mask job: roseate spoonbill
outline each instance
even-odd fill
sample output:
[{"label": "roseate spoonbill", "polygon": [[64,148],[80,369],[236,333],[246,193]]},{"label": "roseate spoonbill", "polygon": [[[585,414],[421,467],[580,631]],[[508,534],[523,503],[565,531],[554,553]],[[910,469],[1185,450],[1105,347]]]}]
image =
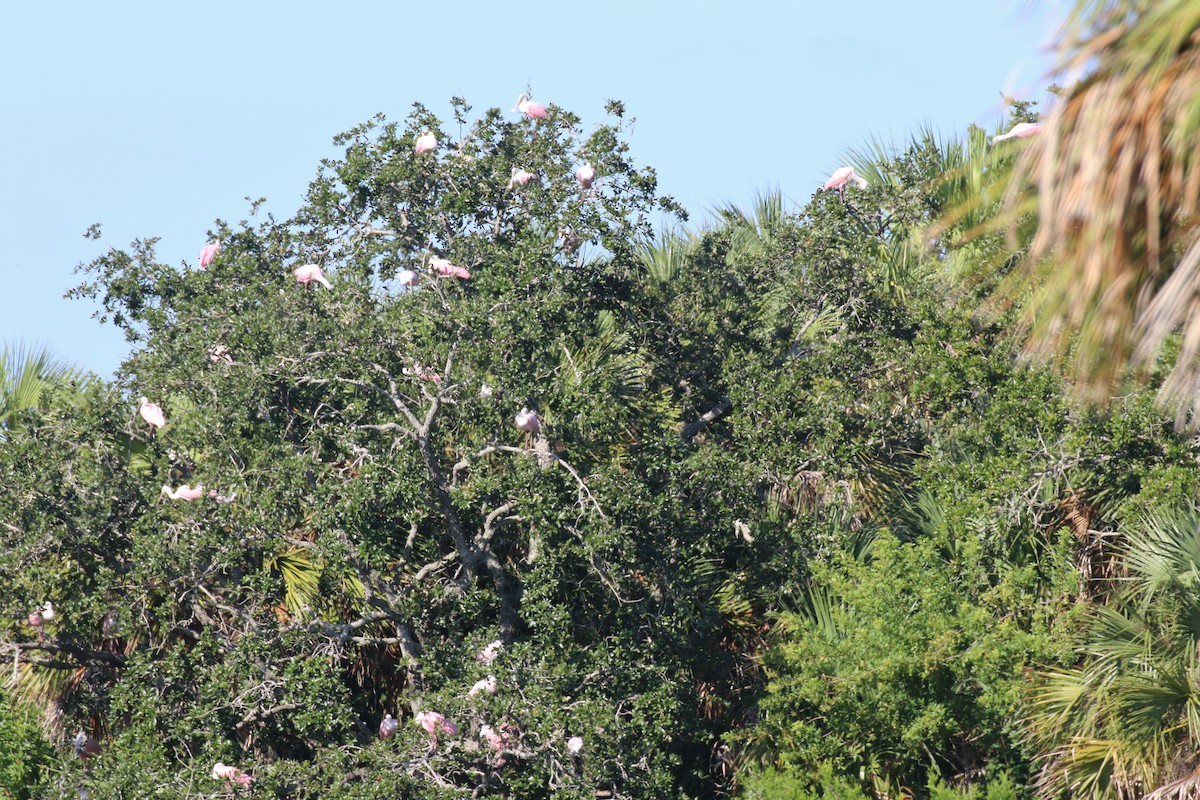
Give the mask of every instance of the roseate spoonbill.
[{"label": "roseate spoonbill", "polygon": [[294,274],[297,281],[307,287],[311,281],[315,281],[321,284],[328,289],[332,289],[332,285],[328,281],[325,276],[321,267],[314,264],[305,264],[295,269]]},{"label": "roseate spoonbill", "polygon": [[492,675],[489,676],[474,683],[467,694],[468,699],[484,692],[491,694],[497,694],[498,688],[496,678]]},{"label": "roseate spoonbill", "polygon": [[221,250],[221,245],[218,243],[209,243],[200,250],[199,261],[199,268],[203,270],[214,261],[215,257]]},{"label": "roseate spoonbill", "polygon": [[515,416],[514,421],[517,427],[529,434],[535,434],[540,432],[541,426],[540,420],[536,412],[527,408],[524,408]]},{"label": "roseate spoonbill", "polygon": [[994,146],[998,142],[1013,138],[1024,138],[1032,136],[1038,133],[1042,127],[1040,123],[1021,122],[1014,125],[1007,133],[995,136],[991,141]]},{"label": "roseate spoonbill", "polygon": [[253,776],[247,774],[235,767],[226,765],[218,761],[214,766],[210,776],[214,779],[219,780],[224,779],[231,784],[236,783],[244,787],[249,786],[253,781]]},{"label": "roseate spoonbill", "polygon": [[419,281],[418,275],[415,271],[408,269],[404,269],[398,273],[397,278],[400,285],[408,288],[412,288],[416,287]]},{"label": "roseate spoonbill", "polygon": [[499,752],[503,750],[506,742],[507,737],[499,733],[489,725],[483,725],[480,730],[480,735],[488,744],[493,749]]},{"label": "roseate spoonbill", "polygon": [[75,754],[86,761],[88,759],[100,753],[101,749],[99,744],[96,740],[81,729],[75,735],[73,742],[73,747]]},{"label": "roseate spoonbill", "polygon": [[414,722],[430,734],[431,739],[430,750],[436,749],[437,744],[437,733],[457,734],[458,728],[454,723],[446,721],[445,717],[440,713],[431,711],[423,711],[417,713],[414,718]]},{"label": "roseate spoonbill", "polygon": [[143,420],[149,424],[152,428],[161,428],[165,426],[165,415],[162,408],[157,404],[149,402],[147,398],[143,396],[139,400],[139,407],[138,411]]},{"label": "roseate spoonbill", "polygon": [[422,135],[418,136],[415,142],[415,152],[419,154],[431,152],[437,148],[438,143],[434,134],[427,129]]},{"label": "roseate spoonbill", "polygon": [[172,500],[182,500],[188,502],[198,499],[204,495],[204,488],[203,484],[197,484],[194,488],[188,484],[181,485],[176,489],[172,490],[169,486],[164,484],[161,488],[161,493],[165,495]]},{"label": "roseate spoonbill", "polygon": [[519,111],[532,119],[544,119],[547,115],[546,105],[530,100],[526,94],[521,94],[512,110]]},{"label": "roseate spoonbill", "polygon": [[574,756],[578,755],[583,751],[584,743],[582,737],[576,736],[572,736],[567,743],[567,748],[569,753]]},{"label": "roseate spoonbill", "polygon": [[595,179],[597,174],[595,169],[588,163],[586,163],[576,171],[576,178],[584,189],[590,188]]},{"label": "roseate spoonbill", "polygon": [[40,610],[31,611],[27,617],[28,623],[35,628],[39,629],[39,634],[41,626],[44,624],[44,618]]},{"label": "roseate spoonbill", "polygon": [[536,180],[536,175],[525,170],[513,167],[511,173],[510,181],[507,183],[507,188],[511,189],[515,186],[524,186],[531,182]]},{"label": "roseate spoonbill", "polygon": [[470,272],[464,268],[453,264],[447,259],[433,256],[430,260],[430,266],[439,274],[445,277],[455,277],[466,280],[470,278]]},{"label": "roseate spoonbill", "polygon": [[398,721],[390,713],[385,715],[379,726],[379,735],[381,739],[386,740],[393,737],[399,725]]},{"label": "roseate spoonbill", "polygon": [[498,654],[503,648],[503,643],[499,640],[494,640],[486,645],[476,656],[478,661],[489,664],[494,661]]},{"label": "roseate spoonbill", "polygon": [[222,344],[218,343],[209,348],[206,353],[210,361],[214,363],[223,363],[229,365],[233,365],[233,359],[228,349]]},{"label": "roseate spoonbill", "polygon": [[824,185],[824,190],[836,190],[844,192],[845,188],[849,182],[853,182],[861,189],[868,187],[867,181],[860,176],[858,176],[853,167],[847,166],[843,166],[834,171],[830,178]]},{"label": "roseate spoonbill", "polygon": [[405,375],[417,377],[421,379],[430,381],[436,384],[440,384],[442,380],[440,376],[435,372],[428,370],[419,362],[414,361],[413,369],[403,368],[401,372]]}]

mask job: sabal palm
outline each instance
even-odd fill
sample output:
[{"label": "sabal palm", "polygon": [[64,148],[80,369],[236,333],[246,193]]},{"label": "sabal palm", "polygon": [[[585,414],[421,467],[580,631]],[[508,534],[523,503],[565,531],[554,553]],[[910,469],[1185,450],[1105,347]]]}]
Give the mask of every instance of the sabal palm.
[{"label": "sabal palm", "polygon": [[1194,796],[1200,788],[1200,755],[1200,668],[1197,663],[1197,645],[1200,640],[1200,512],[1193,508],[1147,519],[1129,537],[1123,557],[1129,579],[1117,599],[1092,613],[1088,640],[1080,649],[1081,662],[1077,667],[1049,672],[1035,695],[1030,720],[1032,738],[1040,750],[1043,763],[1040,781],[1044,796],[1137,798],[1156,791],[1158,796]]},{"label": "sabal palm", "polygon": [[1200,205],[1200,152],[1194,145],[1200,130],[1200,5],[1191,0],[1078,0],[1060,36],[1060,72],[1065,79],[1083,78],[1066,90],[1046,118],[1040,135],[1022,142],[1010,194],[1010,219],[1017,220],[1036,208],[1038,227],[1027,264],[1037,294],[1027,309],[1032,328],[1031,351],[1070,357],[1079,385],[1095,397],[1103,398],[1129,366],[1152,367],[1170,336],[1180,333],[1180,351],[1162,388],[1162,397],[1179,407],[1178,422],[1194,421],[1200,384],[1200,235],[1196,220]]},{"label": "sabal palm", "polygon": [[54,357],[47,348],[32,349],[22,344],[14,346],[5,346],[0,352],[0,432],[13,428],[18,412],[37,406],[50,388],[57,384],[77,377],[81,373],[77,367]]}]

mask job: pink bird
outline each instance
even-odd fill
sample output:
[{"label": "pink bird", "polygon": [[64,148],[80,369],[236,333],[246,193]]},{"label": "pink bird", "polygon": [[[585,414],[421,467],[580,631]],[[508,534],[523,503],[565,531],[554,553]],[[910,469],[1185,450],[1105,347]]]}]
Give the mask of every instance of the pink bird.
[{"label": "pink bird", "polygon": [[1040,123],[1021,122],[1014,125],[1007,133],[995,136],[992,140],[992,144],[994,145],[1001,141],[1013,138],[1024,138],[1032,136],[1038,133],[1042,127]]},{"label": "pink bird", "polygon": [[253,776],[247,774],[235,767],[225,765],[218,761],[214,766],[211,775],[212,778],[218,780],[222,779],[226,780],[231,784],[236,783],[244,787],[248,786],[254,781]]},{"label": "pink bird", "polygon": [[536,102],[529,99],[527,95],[521,94],[512,110],[519,111],[532,119],[545,119],[547,115],[547,109],[545,105]]},{"label": "pink bird", "polygon": [[595,179],[597,174],[595,169],[588,163],[586,163],[576,171],[576,178],[584,189],[590,188]]},{"label": "pink bird", "polygon": [[421,154],[434,151],[437,147],[438,143],[434,134],[427,129],[421,136],[417,137],[414,148],[416,153]]},{"label": "pink bird", "polygon": [[172,500],[181,500],[190,502],[200,498],[204,495],[204,488],[203,484],[197,484],[194,488],[187,484],[180,485],[177,489],[172,490],[169,486],[164,484],[161,488],[161,493],[165,495]]},{"label": "pink bird", "polygon": [[535,434],[541,431],[541,422],[537,414],[533,411],[527,408],[524,408],[515,416],[514,421],[517,427],[529,434]]},{"label": "pink bird", "polygon": [[199,268],[203,270],[214,261],[215,257],[221,250],[221,245],[218,243],[209,243],[200,251],[199,262]]},{"label": "pink bird", "polygon": [[470,272],[465,268],[452,264],[448,259],[436,257],[430,258],[430,265],[435,272],[445,277],[455,277],[466,280],[471,277]]},{"label": "pink bird", "polygon": [[494,640],[486,645],[477,655],[476,658],[480,662],[488,664],[492,663],[498,655],[499,651],[503,649],[503,644],[501,640]]},{"label": "pink bird", "polygon": [[512,169],[510,180],[506,186],[511,190],[514,186],[524,186],[537,179],[536,175],[525,170],[514,167]]},{"label": "pink bird", "polygon": [[485,678],[475,682],[467,694],[468,699],[481,693],[496,694],[498,690],[497,680],[494,676],[490,675]]},{"label": "pink bird", "polygon": [[321,284],[328,289],[332,289],[332,285],[327,280],[320,266],[313,264],[307,264],[299,267],[294,270],[295,277],[298,282],[307,287],[311,281],[315,281]]},{"label": "pink bird", "polygon": [[848,183],[853,182],[861,189],[865,189],[868,185],[867,181],[861,177],[857,175],[853,167],[847,166],[843,166],[834,171],[831,177],[824,185],[824,190],[833,190],[844,191]]},{"label": "pink bird", "polygon": [[158,404],[150,403],[146,397],[139,398],[139,415],[153,428],[161,428],[165,426],[165,415],[162,408]]},{"label": "pink bird", "polygon": [[414,270],[404,269],[398,273],[397,278],[400,285],[411,289],[417,286],[419,282],[419,276]]},{"label": "pink bird", "polygon": [[507,736],[499,733],[489,725],[483,725],[480,730],[480,736],[487,742],[490,747],[498,752],[502,751],[505,747],[507,740]]},{"label": "pink bird", "polygon": [[40,610],[35,610],[29,614],[27,618],[28,623],[35,628],[39,629],[39,631],[45,620]]},{"label": "pink bird", "polygon": [[431,739],[430,750],[436,749],[438,733],[455,734],[459,731],[454,723],[446,721],[444,716],[438,712],[422,711],[415,715],[414,722],[430,734]]},{"label": "pink bird", "polygon": [[439,385],[442,381],[442,377],[435,372],[428,370],[419,362],[414,361],[413,369],[403,368],[402,372],[404,375],[417,377],[421,379],[430,381]]},{"label": "pink bird", "polygon": [[394,736],[399,724],[397,720],[389,713],[385,715],[379,726],[379,737],[384,740],[390,739]]},{"label": "pink bird", "polygon": [[206,351],[209,360],[214,363],[222,363],[229,365],[233,365],[233,359],[227,347],[222,344],[215,344]]}]

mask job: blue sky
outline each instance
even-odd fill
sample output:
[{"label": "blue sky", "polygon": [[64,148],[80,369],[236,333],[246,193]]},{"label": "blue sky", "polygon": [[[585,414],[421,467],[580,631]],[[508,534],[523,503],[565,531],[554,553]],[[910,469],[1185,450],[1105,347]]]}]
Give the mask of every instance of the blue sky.
[{"label": "blue sky", "polygon": [[[778,186],[793,203],[802,204],[852,148],[873,136],[898,140],[923,123],[951,135],[974,123],[994,128],[1002,117],[1001,92],[1041,100],[1051,38],[1062,2],[1038,5],[1004,0],[801,0],[671,3],[621,0],[577,6],[559,2],[196,2],[69,2],[9,4],[0,12],[0,95],[5,111],[0,143],[7,162],[0,211],[0,343],[34,342],[107,377],[129,350],[118,332],[91,320],[92,305],[61,298],[79,280],[74,266],[137,237],[160,236],[159,256],[169,263],[194,263],[213,219],[245,219],[248,198],[267,197],[266,209],[286,218],[297,206],[321,158],[337,156],[331,137],[378,112],[402,119],[416,100],[448,119],[450,97],[461,93],[475,108],[509,107],[529,83],[537,100],[566,106],[591,123],[602,120],[605,99],[621,99],[637,123],[630,145],[636,161],[657,168],[661,190],[683,202],[696,222],[720,203],[750,204],[756,191]],[[81,234],[95,221],[103,224],[103,240],[89,242]]]}]

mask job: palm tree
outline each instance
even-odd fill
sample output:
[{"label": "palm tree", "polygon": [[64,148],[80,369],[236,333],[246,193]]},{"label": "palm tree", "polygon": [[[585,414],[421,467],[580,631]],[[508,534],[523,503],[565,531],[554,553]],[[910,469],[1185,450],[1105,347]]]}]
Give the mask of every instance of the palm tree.
[{"label": "palm tree", "polygon": [[1104,398],[1131,367],[1150,370],[1177,332],[1179,349],[1159,396],[1178,409],[1177,423],[1200,423],[1197,408],[1200,386],[1200,206],[1200,151],[1194,146],[1200,130],[1200,5],[1192,0],[1078,0],[1059,36],[1059,78],[1070,81],[1083,76],[1061,94],[1036,137],[1002,144],[1001,148],[1019,150],[1010,187],[1008,225],[1036,210],[1038,226],[1026,261],[1036,294],[1027,308],[1031,352],[1069,358],[1078,384],[1088,397]]},{"label": "palm tree", "polygon": [[1193,798],[1200,792],[1200,666],[1197,662],[1197,645],[1200,641],[1200,511],[1194,507],[1147,518],[1130,534],[1122,555],[1129,576],[1125,589],[1113,603],[1091,612],[1088,640],[1078,649],[1082,660],[1076,667],[1048,672],[1035,694],[1030,719],[1031,738],[1042,753],[1041,789],[1044,797],[1067,795],[1078,798],[1139,798],[1153,795],[1154,800]]},{"label": "palm tree", "polygon": [[81,373],[78,367],[54,357],[47,348],[32,349],[22,343],[15,346],[5,346],[0,352],[0,436],[15,426],[17,413],[38,405],[49,390],[57,384],[78,378]]}]

